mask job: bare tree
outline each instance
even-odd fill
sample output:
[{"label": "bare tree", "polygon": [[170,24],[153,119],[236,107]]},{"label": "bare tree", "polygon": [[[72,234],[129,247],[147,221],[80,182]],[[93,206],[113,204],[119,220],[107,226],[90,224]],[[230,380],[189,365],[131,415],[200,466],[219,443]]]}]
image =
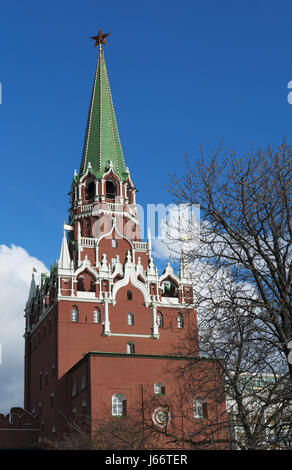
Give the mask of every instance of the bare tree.
[{"label": "bare tree", "polygon": [[187,172],[182,178],[172,177],[171,190],[177,204],[199,204],[201,216],[199,244],[194,243],[197,233],[191,221],[180,236],[185,246],[189,244],[184,254],[194,277],[194,296],[199,318],[200,354],[220,362],[227,384],[227,405],[231,421],[231,440],[237,448],[258,448],[289,447],[290,443],[291,413],[291,397],[292,365],[288,361],[288,343],[292,336],[292,262],[291,237],[292,151],[285,141],[275,150],[270,146],[254,151],[238,160],[235,153],[228,151],[221,157],[222,150],[214,151],[210,159],[204,157],[203,153],[193,162],[187,158]]},{"label": "bare tree", "polygon": [[225,377],[226,405],[229,416],[230,434],[230,441],[231,447],[246,449],[252,449],[282,447],[290,447],[291,421],[291,389],[285,356],[277,348],[274,340],[265,324],[259,321],[252,308],[250,309],[245,297],[242,301],[242,287],[226,281],[226,277],[222,276],[221,284],[215,279],[207,291],[205,287],[205,301],[200,304],[205,306],[200,315],[200,354],[210,357],[219,362]]},{"label": "bare tree", "polygon": [[[111,409],[106,409],[96,417],[86,416],[77,414],[70,419],[63,415],[63,429],[56,436],[44,438],[43,445],[47,450],[121,450],[190,449],[218,449],[226,448],[227,438],[226,432],[222,432],[222,419],[218,419],[219,415],[216,403],[218,396],[218,388],[208,380],[208,398],[212,397],[213,405],[209,407],[208,416],[198,415],[194,421],[193,394],[194,383],[197,392],[201,391],[200,386],[202,386],[206,395],[205,381],[198,380],[198,374],[203,375],[206,371],[206,360],[200,361],[194,378],[192,368],[178,368],[173,364],[168,371],[172,378],[172,386],[168,388],[167,394],[153,394],[153,386],[144,386],[143,400],[140,404],[136,404],[135,410],[128,410],[127,415],[111,416]],[[221,405],[221,413],[228,423],[226,415]],[[213,375],[217,381],[218,376],[214,370]],[[222,387],[219,392],[222,394]],[[198,358],[194,358],[197,363]],[[222,395],[220,401],[222,405]]]},{"label": "bare tree", "polygon": [[59,435],[53,438],[48,437],[44,439],[44,447],[51,450],[123,450],[140,450],[145,448],[146,442],[151,441],[151,430],[142,425],[141,420],[128,416],[114,417],[108,412],[107,414],[93,420],[90,416],[76,415],[73,420],[64,417],[64,427],[62,431]]},{"label": "bare tree", "polygon": [[167,419],[162,425],[156,424],[153,418],[154,414],[154,410],[160,411],[160,418],[162,412],[169,416],[169,409],[167,400],[162,401],[153,397],[153,393],[148,393],[146,386],[145,391],[144,401],[136,405],[135,409],[129,410],[125,414],[113,416],[110,408],[104,407],[96,416],[75,413],[74,417],[69,418],[62,413],[62,427],[56,436],[46,436],[43,440],[43,446],[49,450],[122,450],[163,449],[172,443],[177,448],[173,440],[168,437],[168,427],[169,423]]}]

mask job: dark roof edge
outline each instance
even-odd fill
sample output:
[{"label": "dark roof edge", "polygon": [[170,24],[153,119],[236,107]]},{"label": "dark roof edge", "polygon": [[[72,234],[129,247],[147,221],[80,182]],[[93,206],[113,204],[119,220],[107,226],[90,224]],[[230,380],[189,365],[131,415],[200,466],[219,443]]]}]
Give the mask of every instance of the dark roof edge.
[{"label": "dark roof edge", "polygon": [[95,351],[91,351],[84,354],[82,358],[69,369],[68,369],[64,375],[68,374],[76,368],[79,367],[82,362],[87,360],[90,356],[113,357],[121,357],[131,359],[137,358],[152,359],[182,360],[187,361],[189,360],[199,362],[199,361],[208,362],[216,362],[216,360],[212,358],[201,357],[197,356],[189,356],[171,355],[139,354],[133,353],[135,354],[112,352]]}]

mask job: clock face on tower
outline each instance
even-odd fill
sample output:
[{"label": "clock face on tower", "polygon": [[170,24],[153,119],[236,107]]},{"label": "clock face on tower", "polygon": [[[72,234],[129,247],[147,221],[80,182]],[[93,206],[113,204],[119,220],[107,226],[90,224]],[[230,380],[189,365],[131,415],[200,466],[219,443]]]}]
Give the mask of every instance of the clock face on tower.
[{"label": "clock face on tower", "polygon": [[170,421],[170,414],[168,410],[164,408],[159,408],[155,409],[152,415],[152,419],[154,423],[155,424],[161,427],[165,427]]}]

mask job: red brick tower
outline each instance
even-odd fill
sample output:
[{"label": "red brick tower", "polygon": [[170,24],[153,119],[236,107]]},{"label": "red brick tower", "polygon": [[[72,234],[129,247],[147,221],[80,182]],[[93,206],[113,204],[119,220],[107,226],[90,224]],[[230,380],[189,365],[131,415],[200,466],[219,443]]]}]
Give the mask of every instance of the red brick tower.
[{"label": "red brick tower", "polygon": [[[106,408],[111,415],[119,416],[141,408],[145,393],[167,397],[174,393],[174,380],[169,371],[178,368],[190,346],[198,353],[196,316],[192,306],[192,285],[182,266],[178,277],[169,264],[160,276],[152,258],[151,237],[145,242],[140,239],[135,196],[136,190],[124,161],[101,43],[99,40],[99,54],[89,111],[79,175],[75,170],[70,194],[71,202],[69,221],[65,228],[58,262],[53,266],[49,277],[43,276],[41,284],[37,288],[33,277],[26,309],[25,356],[25,409],[39,416],[41,437],[60,431],[61,414],[70,417],[85,411],[93,420]],[[193,402],[189,413],[194,417]],[[216,413],[215,404],[211,405],[212,413]],[[217,402],[216,407],[222,408],[223,404]],[[153,414],[161,408],[153,407]]]}]

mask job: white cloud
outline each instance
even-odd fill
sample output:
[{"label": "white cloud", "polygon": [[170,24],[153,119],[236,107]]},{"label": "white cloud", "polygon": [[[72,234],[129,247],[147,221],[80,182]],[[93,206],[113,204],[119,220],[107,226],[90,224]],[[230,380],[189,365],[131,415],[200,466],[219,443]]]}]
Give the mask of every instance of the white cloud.
[{"label": "white cloud", "polygon": [[196,205],[190,206],[183,204],[177,206],[171,205],[167,206],[166,216],[160,218],[159,232],[159,236],[152,240],[153,250],[153,255],[159,259],[180,259],[182,247],[185,252],[193,249],[198,246],[200,233],[200,214],[199,207]]},{"label": "white cloud", "polygon": [[46,266],[38,259],[29,255],[26,250],[21,247],[13,245],[9,247],[5,245],[0,245],[0,338],[2,354],[2,362],[0,365],[0,413],[7,414],[12,406],[23,406],[24,384],[24,337],[23,339],[25,325],[24,312],[25,305],[28,295],[33,267],[37,268],[36,281],[38,285],[41,272],[48,272]]},{"label": "white cloud", "polygon": [[[153,256],[159,259],[170,259],[170,258],[172,254],[169,245],[164,239],[157,238],[152,240],[153,250]],[[180,250],[178,253],[176,248],[175,246],[175,248],[177,256],[178,258],[179,256]],[[180,248],[181,247],[177,247],[179,250]]]}]

